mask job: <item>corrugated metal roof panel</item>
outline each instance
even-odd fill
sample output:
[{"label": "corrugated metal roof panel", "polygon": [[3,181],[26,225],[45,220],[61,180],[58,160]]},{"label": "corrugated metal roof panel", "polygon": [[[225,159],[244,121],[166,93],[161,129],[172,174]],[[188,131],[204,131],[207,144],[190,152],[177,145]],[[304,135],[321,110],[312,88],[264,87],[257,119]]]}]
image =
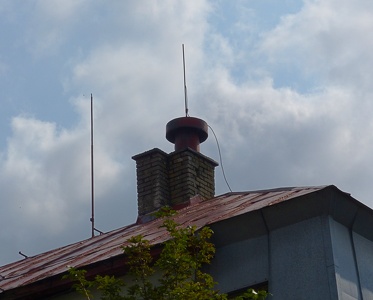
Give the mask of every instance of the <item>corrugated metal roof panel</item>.
[{"label": "corrugated metal roof panel", "polygon": [[[123,253],[121,248],[130,237],[141,234],[154,245],[164,242],[168,237],[167,233],[164,228],[160,228],[161,220],[154,220],[148,223],[131,225],[85,240],[53,250],[0,267],[0,293],[6,291],[25,285],[33,283],[39,280],[66,272],[67,266],[80,267],[103,261]],[[199,228],[209,224],[250,212],[268,206],[323,189],[325,186],[320,187],[288,188],[249,192],[233,193],[228,193],[206,201],[197,201],[190,205],[181,209],[176,217],[177,222],[184,225],[195,225]]]}]

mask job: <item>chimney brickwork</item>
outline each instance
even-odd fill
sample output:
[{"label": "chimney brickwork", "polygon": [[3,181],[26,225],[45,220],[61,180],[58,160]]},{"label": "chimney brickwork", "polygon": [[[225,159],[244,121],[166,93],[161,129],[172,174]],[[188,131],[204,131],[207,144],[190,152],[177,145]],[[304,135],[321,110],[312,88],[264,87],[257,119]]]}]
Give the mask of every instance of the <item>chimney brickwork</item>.
[{"label": "chimney brickwork", "polygon": [[167,205],[173,207],[179,207],[189,203],[190,199],[198,195],[204,199],[209,199],[214,197],[215,190],[214,169],[218,164],[213,160],[201,154],[199,145],[207,139],[208,135],[208,126],[206,122],[197,118],[187,116],[171,120],[166,126],[166,139],[175,144],[175,151],[168,154],[156,148],[152,150],[131,157],[136,161],[137,173],[138,211],[138,222],[146,222],[154,218],[152,213]]},{"label": "chimney brickwork", "polygon": [[168,154],[158,149],[154,149],[132,157],[136,161],[137,175],[138,209],[138,213],[140,217],[151,213],[166,205],[175,206],[185,203],[198,194],[205,199],[209,199],[213,197],[215,192],[214,173],[214,169],[218,164],[213,160],[191,149],[188,148],[181,151],[176,151]]},{"label": "chimney brickwork", "polygon": [[170,196],[169,192],[168,171],[168,155],[164,152],[158,149],[154,149],[135,156],[132,158],[136,161],[137,181],[138,203],[138,212],[140,216],[153,212],[166,205]]},{"label": "chimney brickwork", "polygon": [[170,196],[170,206],[181,204],[196,195],[199,195],[206,199],[209,199],[213,197],[215,193],[214,174],[214,169],[217,165],[217,163],[203,155],[190,149],[185,149],[185,150],[174,152],[169,155],[169,174]]}]

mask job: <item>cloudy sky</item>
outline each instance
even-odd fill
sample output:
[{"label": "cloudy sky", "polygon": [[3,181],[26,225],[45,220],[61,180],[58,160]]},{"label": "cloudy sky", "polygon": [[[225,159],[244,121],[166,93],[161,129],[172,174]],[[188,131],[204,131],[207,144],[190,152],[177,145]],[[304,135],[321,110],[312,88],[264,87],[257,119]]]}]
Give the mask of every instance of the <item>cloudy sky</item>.
[{"label": "cloudy sky", "polygon": [[[156,147],[170,153],[174,148],[165,138],[165,126],[168,121],[184,114],[184,95],[181,45],[185,43],[189,108],[190,115],[202,118],[213,128],[219,139],[226,174],[233,191],[240,191],[289,186],[335,185],[367,205],[373,207],[373,40],[370,36],[373,31],[373,2],[369,0],[228,0],[214,1],[138,0],[134,1],[48,0],[0,0],[0,265],[21,259],[18,250],[29,256],[90,237],[90,93],[94,96],[96,227],[102,231],[108,231],[135,222],[137,216],[135,163],[131,156]],[[219,159],[215,138],[211,136],[201,147],[201,151],[215,160]],[[216,171],[217,194],[228,192],[219,167]]]}]

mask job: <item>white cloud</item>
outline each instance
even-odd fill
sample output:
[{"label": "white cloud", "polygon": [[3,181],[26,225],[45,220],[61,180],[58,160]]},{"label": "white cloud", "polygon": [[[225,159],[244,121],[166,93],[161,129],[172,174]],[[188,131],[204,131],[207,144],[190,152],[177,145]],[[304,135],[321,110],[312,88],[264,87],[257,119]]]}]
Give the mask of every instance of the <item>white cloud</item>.
[{"label": "white cloud", "polygon": [[90,12],[87,0],[69,1],[52,0],[50,1],[39,0],[32,4],[29,4],[18,12],[19,17],[23,17],[28,26],[24,29],[25,31],[24,41],[23,42],[36,59],[41,59],[47,56],[54,56],[60,52],[60,48],[66,43],[66,41],[73,32],[76,25]]},{"label": "white cloud", "polygon": [[259,50],[267,53],[272,64],[284,66],[286,64],[301,70],[303,76],[314,76],[319,77],[319,83],[324,82],[339,85],[345,85],[368,88],[372,79],[373,56],[371,52],[373,45],[371,39],[367,38],[366,33],[373,31],[373,4],[369,1],[350,1],[346,0],[340,1],[328,0],[326,1],[306,1],[302,10],[298,13],[285,16],[274,30],[264,35],[263,42]]},{"label": "white cloud", "polygon": [[47,0],[49,1],[41,0],[36,0],[36,10],[42,12],[45,17],[50,19],[56,22],[69,22],[73,18],[80,15],[85,8],[89,1],[83,0],[63,0],[65,1],[57,0]]},{"label": "white cloud", "polygon": [[[8,140],[7,152],[2,156],[0,178],[0,188],[2,192],[2,201],[1,220],[6,224],[11,224],[15,239],[19,235],[24,237],[17,242],[22,246],[29,242],[28,235],[38,234],[39,238],[45,240],[39,245],[29,246],[29,253],[35,248],[45,245],[49,247],[58,241],[53,241],[55,236],[70,236],[70,240],[84,237],[77,227],[84,228],[84,223],[88,224],[88,216],[90,209],[90,153],[89,132],[87,128],[76,128],[70,131],[58,130],[55,124],[42,121],[27,117],[15,117],[12,123],[13,136]],[[96,175],[96,180],[101,183],[97,193],[98,198],[107,195],[120,183],[122,168],[120,164],[108,156],[104,148],[97,147],[97,153],[96,166],[99,171]],[[4,231],[0,236],[2,239],[11,238]],[[106,202],[110,203],[110,199]]]},{"label": "white cloud", "polygon": [[[373,140],[370,133],[373,129],[370,79],[372,75],[372,45],[365,32],[371,32],[370,1],[306,1],[300,12],[282,17],[276,27],[264,33],[250,21],[245,22],[245,16],[255,16],[255,11],[249,8],[250,1],[233,4],[242,14],[225,23],[227,27],[224,33],[208,21],[212,14],[222,15],[220,3],[182,1],[120,2],[99,5],[81,1],[38,2],[35,18],[27,23],[33,24],[38,16],[42,16],[39,26],[27,31],[29,44],[44,59],[50,51],[60,51],[62,67],[69,70],[63,74],[65,92],[77,114],[78,123],[67,128],[24,115],[13,118],[11,135],[1,157],[0,180],[4,208],[0,212],[0,220],[13,228],[14,236],[5,231],[0,233],[1,244],[10,245],[6,257],[21,250],[30,254],[89,236],[90,192],[90,115],[89,94],[94,93],[96,202],[97,226],[104,231],[133,222],[136,217],[135,163],[129,157],[157,146],[169,153],[173,146],[164,139],[166,122],[184,113],[181,43],[186,44],[187,77],[190,114],[204,118],[215,130],[222,148],[225,168],[233,190],[245,190],[294,185],[313,185],[333,183],[369,203]],[[218,159],[215,143],[211,135],[202,148],[202,153]],[[302,90],[286,84],[278,85],[278,78],[287,73],[288,82],[303,80],[307,88]],[[226,191],[218,168],[217,173],[217,193]],[[32,238],[37,236],[40,243],[33,245]]]},{"label": "white cloud", "polygon": [[[209,114],[207,118],[218,134],[225,158],[225,166],[232,178],[231,186],[236,190],[262,188],[270,188],[275,186],[333,184],[348,188],[359,185],[359,189],[353,189],[354,193],[363,201],[369,201],[369,185],[361,186],[364,177],[371,177],[370,164],[373,160],[368,153],[373,150],[373,140],[370,133],[373,123],[366,119],[360,120],[355,117],[355,94],[348,89],[328,88],[313,94],[303,95],[289,89],[275,89],[269,81],[245,88],[236,87],[230,82],[219,81],[215,78],[211,85],[207,85],[207,94],[214,100],[206,104]],[[226,190],[221,182],[220,187]],[[209,145],[209,152],[213,146]]]},{"label": "white cloud", "polygon": [[[81,96],[71,96],[71,102],[81,120],[69,129],[61,128],[56,124],[21,115],[12,119],[12,132],[1,160],[0,187],[5,199],[0,218],[4,223],[11,224],[15,235],[9,236],[5,231],[0,234],[1,240],[10,245],[3,260],[14,259],[20,248],[30,255],[67,241],[73,241],[88,237],[88,222],[90,211],[90,186],[89,95],[87,91],[94,94],[95,136],[95,183],[97,226],[100,230],[106,231],[135,221],[136,213],[135,163],[131,160],[131,156],[154,147],[168,143],[163,139],[165,124],[183,104],[181,43],[186,42],[190,60],[189,71],[197,64],[206,25],[204,18],[208,5],[204,1],[183,4],[171,1],[166,5],[157,1],[150,7],[136,2],[111,6],[110,26],[117,27],[116,40],[110,36],[91,47],[85,57],[79,52],[62,60],[69,61],[70,74],[64,81],[66,92]],[[77,21],[76,8],[70,7],[54,16],[52,7],[48,6],[41,9],[45,15],[41,23],[45,28],[37,27],[27,32],[29,45],[36,45],[35,51],[41,60],[49,50],[56,51],[73,35],[63,23],[70,17],[72,24],[82,24]],[[53,49],[48,46],[48,35],[53,37],[56,32],[60,43]],[[33,234],[38,234],[39,243],[31,243]],[[101,25],[97,23],[98,33]],[[171,117],[162,117],[166,113]],[[122,13],[117,10],[120,6]]]},{"label": "white cloud", "polygon": [[[2,189],[5,195],[11,195],[11,198],[17,199],[21,214],[25,216],[25,219],[33,223],[42,228],[47,224],[51,224],[47,229],[52,232],[62,230],[66,212],[65,206],[69,196],[68,192],[71,188],[64,191],[60,190],[61,170],[68,171],[66,167],[62,169],[61,165],[69,163],[64,159],[69,156],[68,152],[55,158],[55,162],[53,157],[62,145],[66,142],[67,138],[62,134],[58,134],[54,124],[39,121],[34,119],[18,117],[13,120],[13,136],[8,142],[7,156],[3,162],[2,177],[6,179],[5,183],[14,182],[18,182],[18,186],[3,184]],[[72,167],[70,172],[63,172],[65,176],[70,177],[74,172]],[[83,159],[81,164],[85,164]]]},{"label": "white cloud", "polygon": [[[238,84],[229,71],[221,67],[218,71],[211,72],[203,83],[205,87],[199,97],[212,99],[204,104],[209,114],[206,118],[219,128],[214,130],[221,134],[220,141],[226,153],[225,165],[233,175],[234,181],[231,185],[237,189],[265,188],[282,185],[309,185],[333,183],[348,191],[352,191],[357,198],[368,203],[370,190],[367,179],[372,177],[369,165],[373,162],[369,154],[373,149],[373,140],[370,133],[373,123],[368,113],[372,110],[371,95],[371,87],[366,85],[372,75],[371,68],[372,59],[369,53],[373,47],[364,36],[371,26],[369,18],[360,25],[361,20],[365,18],[368,3],[363,1],[358,3],[322,1],[309,1],[299,13],[284,17],[275,29],[263,35],[263,40],[258,42],[262,57],[266,55],[271,63],[261,80],[251,80]],[[307,78],[312,72],[317,79],[316,84],[310,79],[312,86],[305,91],[298,91],[286,86],[276,88],[272,79],[276,79],[271,72],[277,68],[280,76],[288,67],[295,71],[288,79],[296,81],[301,77]],[[352,5],[354,13],[346,16]],[[346,59],[348,53],[351,59]]]}]

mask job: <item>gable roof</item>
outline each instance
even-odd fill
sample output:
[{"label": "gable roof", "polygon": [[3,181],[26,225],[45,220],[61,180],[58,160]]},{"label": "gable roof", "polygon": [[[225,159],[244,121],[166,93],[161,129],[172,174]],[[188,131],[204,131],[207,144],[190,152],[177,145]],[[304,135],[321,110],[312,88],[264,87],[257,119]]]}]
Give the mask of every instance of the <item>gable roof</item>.
[{"label": "gable roof", "polygon": [[[111,261],[107,269],[116,267],[112,259],[120,257],[123,261],[123,254],[121,246],[125,245],[130,237],[141,234],[154,245],[158,245],[167,240],[168,236],[164,228],[160,227],[162,220],[157,219],[144,224],[132,224],[95,237],[65,246],[0,267],[0,295],[21,287],[32,285],[52,277],[59,278],[55,280],[61,282],[62,274],[66,272],[68,266],[75,267],[81,267],[98,266],[101,262]],[[194,225],[199,228],[251,212],[282,203],[326,189],[331,188],[356,201],[347,194],[342,192],[333,186],[320,186],[318,187],[295,187],[256,191],[246,192],[233,192],[221,195],[205,201],[196,197],[191,199],[189,204],[178,211],[176,221],[183,225]]]}]

